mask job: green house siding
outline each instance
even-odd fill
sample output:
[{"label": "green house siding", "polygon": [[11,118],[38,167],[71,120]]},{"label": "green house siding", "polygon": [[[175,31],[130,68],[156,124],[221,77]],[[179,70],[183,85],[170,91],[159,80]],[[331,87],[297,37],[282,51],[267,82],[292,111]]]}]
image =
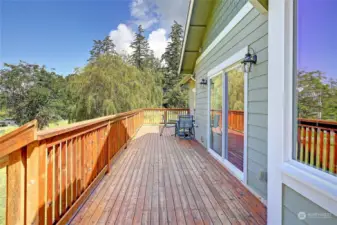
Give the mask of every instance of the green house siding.
[{"label": "green house siding", "polygon": [[205,50],[220,33],[229,23],[232,19],[240,10],[248,0],[215,0],[214,6],[213,10],[212,15],[209,20],[209,24],[210,24],[207,28],[207,29],[203,43],[202,49]]},{"label": "green house siding", "polygon": [[[285,185],[283,185],[283,216],[282,214],[283,225],[318,225],[316,224],[323,225],[337,225],[337,218],[316,204],[306,198],[297,192]],[[298,212],[304,212],[308,216],[303,220],[298,219]]]},{"label": "green house siding", "polygon": [[[196,129],[196,137],[206,148],[207,144],[208,95],[208,91],[207,87],[201,86],[200,81],[207,78],[207,73],[213,68],[246,46],[250,46],[256,51],[258,58],[258,62],[255,66],[252,73],[249,74],[248,81],[248,174],[248,185],[256,192],[265,199],[267,198],[267,182],[259,179],[259,175],[261,171],[267,171],[267,122],[268,90],[267,86],[268,80],[268,51],[267,47],[268,43],[268,17],[259,13],[256,9],[252,9],[218,44],[196,66],[195,70],[197,87],[196,90],[196,121],[198,126]],[[226,8],[230,12],[221,11],[222,15],[220,18],[226,17],[228,13],[233,17],[236,15],[232,13],[231,8]],[[236,2],[241,4],[247,1],[222,1],[225,2]],[[214,26],[207,27],[211,32]],[[239,11],[240,9],[234,10]]]}]

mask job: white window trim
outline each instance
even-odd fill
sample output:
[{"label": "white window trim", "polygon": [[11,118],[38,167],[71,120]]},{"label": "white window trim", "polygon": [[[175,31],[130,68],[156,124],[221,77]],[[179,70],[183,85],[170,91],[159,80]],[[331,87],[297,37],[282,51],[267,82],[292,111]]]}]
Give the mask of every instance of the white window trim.
[{"label": "white window trim", "polygon": [[293,47],[293,0],[269,0],[269,6],[268,49],[269,53],[268,70],[268,156],[268,223],[273,225],[282,224],[282,184],[286,185],[331,213],[337,215],[337,177],[331,175],[296,161],[292,160],[293,138],[293,126],[292,122],[293,114]]},{"label": "white window trim", "polygon": [[[247,160],[248,154],[247,156],[248,127],[248,123],[247,119],[248,115],[248,74],[244,72],[244,93],[245,91],[244,100],[244,143],[243,172],[237,168],[231,163],[223,157],[216,154],[210,147],[210,128],[209,130],[210,124],[210,79],[216,76],[220,75],[224,77],[224,69],[230,70],[231,66],[241,61],[245,56],[248,51],[248,46],[246,46],[208,72],[207,76],[208,78],[208,109],[207,116],[208,114],[207,123],[207,148],[210,154],[216,159],[224,165],[230,172],[246,185],[247,183]],[[223,119],[223,127],[225,127],[225,122]],[[225,143],[224,136],[223,134],[223,143]],[[224,156],[224,146],[222,152]],[[224,106],[223,107],[223,111],[225,111]]]}]

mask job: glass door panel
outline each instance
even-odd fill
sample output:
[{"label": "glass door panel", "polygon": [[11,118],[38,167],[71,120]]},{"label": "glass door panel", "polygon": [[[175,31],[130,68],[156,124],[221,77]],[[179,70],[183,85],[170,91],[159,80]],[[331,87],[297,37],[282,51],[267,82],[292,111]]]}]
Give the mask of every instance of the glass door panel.
[{"label": "glass door panel", "polygon": [[238,66],[226,72],[226,97],[227,99],[226,104],[226,108],[228,111],[226,118],[226,141],[227,143],[225,151],[225,158],[241,171],[243,171],[244,144],[244,80],[244,74],[239,66]]},{"label": "glass door panel", "polygon": [[222,72],[221,74],[217,76],[210,79],[210,148],[214,151],[219,155],[222,156],[222,145],[223,147],[222,138],[223,131],[222,126],[222,120],[223,116],[222,112],[223,100],[223,89]]}]

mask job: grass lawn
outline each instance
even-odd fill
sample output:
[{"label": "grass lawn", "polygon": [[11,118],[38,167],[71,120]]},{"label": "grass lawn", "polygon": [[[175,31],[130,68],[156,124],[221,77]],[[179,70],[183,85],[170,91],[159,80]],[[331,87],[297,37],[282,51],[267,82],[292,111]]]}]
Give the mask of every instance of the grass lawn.
[{"label": "grass lawn", "polygon": [[[1,170],[0,168],[0,225],[5,225],[6,219],[6,209],[5,211],[6,205],[6,168],[2,168]],[[58,127],[68,125],[68,121],[66,120],[63,120],[59,121],[49,124],[50,125],[46,128],[45,129]],[[0,127],[0,136],[4,135],[14,130],[19,127],[13,126],[9,126],[7,127]]]}]

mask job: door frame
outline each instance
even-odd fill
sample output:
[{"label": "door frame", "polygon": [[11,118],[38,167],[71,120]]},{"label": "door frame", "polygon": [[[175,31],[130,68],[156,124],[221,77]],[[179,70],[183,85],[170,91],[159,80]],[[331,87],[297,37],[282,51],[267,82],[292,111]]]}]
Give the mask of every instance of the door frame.
[{"label": "door frame", "polygon": [[[226,74],[225,70],[236,64],[240,62],[244,59],[245,55],[248,51],[248,46],[246,46],[209,71],[207,74],[208,88],[208,102],[207,117],[207,149],[210,154],[216,159],[222,163],[229,171],[241,181],[245,184],[247,184],[247,157],[248,127],[248,75],[245,71],[244,76],[244,140],[243,171],[241,171],[225,158],[225,148],[227,148],[227,138],[225,138],[225,132],[223,132],[222,137],[222,156],[219,155],[210,148],[210,90],[210,82],[211,78],[219,75],[222,76],[223,82],[223,102],[222,111],[225,112],[227,103],[224,102],[225,92],[226,88],[225,80]],[[223,117],[222,126],[225,130],[226,124],[225,117]]]}]

